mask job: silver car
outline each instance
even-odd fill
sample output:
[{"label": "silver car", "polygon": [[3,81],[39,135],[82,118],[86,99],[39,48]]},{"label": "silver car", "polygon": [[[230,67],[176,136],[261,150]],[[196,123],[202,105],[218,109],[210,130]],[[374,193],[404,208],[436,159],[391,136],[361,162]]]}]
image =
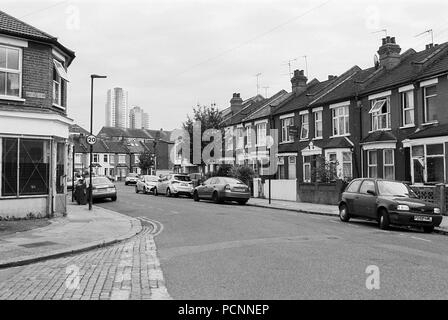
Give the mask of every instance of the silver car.
[{"label": "silver car", "polygon": [[163,194],[169,197],[173,196],[177,197],[180,195],[184,195],[192,197],[193,190],[193,183],[188,175],[184,174],[170,174],[162,178],[161,178],[154,190],[154,195]]},{"label": "silver car", "polygon": [[226,201],[235,201],[242,205],[247,203],[251,195],[250,190],[248,186],[238,179],[229,177],[213,177],[203,182],[200,186],[196,187],[193,193],[193,197],[195,201],[199,201],[201,199],[206,199],[214,201],[216,203],[220,203]]},{"label": "silver car", "polygon": [[152,175],[144,175],[138,180],[137,181],[135,189],[136,193],[142,192],[146,194],[147,193],[154,192],[154,188],[156,187],[159,180],[158,176]]}]

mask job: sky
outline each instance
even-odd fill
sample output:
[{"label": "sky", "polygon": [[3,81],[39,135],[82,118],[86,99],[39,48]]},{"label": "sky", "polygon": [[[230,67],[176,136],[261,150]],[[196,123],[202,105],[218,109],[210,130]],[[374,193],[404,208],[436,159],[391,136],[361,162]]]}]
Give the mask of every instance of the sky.
[{"label": "sky", "polygon": [[386,34],[395,37],[403,52],[410,48],[420,51],[431,41],[431,33],[420,33],[432,29],[435,43],[448,42],[448,1],[444,0],[210,0],[56,0],[49,1],[29,0],[2,0],[2,10],[58,38],[60,42],[75,52],[76,57],[69,69],[68,116],[88,130],[90,121],[90,74],[106,75],[107,79],[95,79],[94,96],[94,133],[98,132],[105,123],[105,108],[107,89],[120,86],[128,91],[130,106],[138,105],[148,113],[151,129],[171,130],[180,127],[194,106],[215,104],[220,109],[227,108],[234,92],[240,93],[244,100],[259,93],[268,97],[283,89],[291,91],[289,68],[306,70],[309,79],[327,80],[328,75],[339,75],[354,65],[366,68],[373,66],[374,56]]}]

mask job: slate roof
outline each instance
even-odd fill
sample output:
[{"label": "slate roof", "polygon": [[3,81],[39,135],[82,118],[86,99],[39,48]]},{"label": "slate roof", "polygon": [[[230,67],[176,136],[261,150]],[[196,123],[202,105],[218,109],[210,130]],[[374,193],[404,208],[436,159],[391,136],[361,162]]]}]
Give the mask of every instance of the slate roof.
[{"label": "slate roof", "polygon": [[14,17],[13,17],[2,11],[0,11],[0,33],[21,38],[25,38],[27,39],[41,41],[53,44],[55,45],[70,57],[69,64],[76,57],[73,51],[65,47],[57,41],[57,38],[52,36],[47,33],[40,30]]},{"label": "slate roof", "polygon": [[426,138],[440,136],[448,136],[448,124],[445,124],[441,125],[435,125],[424,127],[420,130],[414,133],[409,136],[409,139],[413,139]]},{"label": "slate roof", "polygon": [[232,115],[231,111],[231,107],[225,109],[220,113],[223,119],[221,123],[228,126],[240,123],[243,118],[249,114],[263,103],[266,99],[260,95],[255,96],[247,99],[242,102],[241,110]]},{"label": "slate roof", "polygon": [[165,142],[170,142],[171,131],[150,130],[142,129],[127,129],[115,127],[108,127],[104,126],[97,135],[104,138],[111,137],[137,138],[138,139],[149,139],[153,140],[157,135],[160,131],[160,140],[167,141]]},{"label": "slate roof", "polygon": [[386,131],[380,130],[382,131],[376,131],[369,134],[361,141],[362,144],[375,142],[390,141],[397,141],[397,139],[390,131]]},{"label": "slate roof", "polygon": [[278,107],[273,113],[274,115],[278,115],[302,109],[308,106],[308,105],[315,97],[315,95],[319,93],[335,81],[336,80],[327,80],[322,82],[316,81],[318,80],[313,80],[307,84],[307,88],[305,91],[298,95],[293,94]]},{"label": "slate roof", "polygon": [[333,138],[325,145],[324,145],[323,149],[344,148],[349,148],[353,147],[353,144],[345,137],[336,137],[338,138]]},{"label": "slate roof", "polygon": [[69,126],[69,133],[71,134],[76,133],[85,135],[89,135],[91,133],[77,124],[73,124]]},{"label": "slate roof", "polygon": [[258,108],[253,112],[246,117],[242,119],[242,122],[245,122],[268,117],[272,112],[276,108],[284,101],[289,98],[292,94],[285,91],[286,90],[281,90],[270,98],[259,108]]},{"label": "slate roof", "polygon": [[[407,83],[423,76],[429,71],[429,68],[436,68],[435,66],[431,67],[432,63],[440,58],[448,47],[448,42],[419,52],[417,52],[411,49],[402,54],[402,59],[399,65],[390,70],[381,69],[380,75],[370,82],[362,92],[364,94],[386,89],[395,86]],[[443,67],[444,63],[442,62],[439,68]],[[421,70],[419,70],[418,65],[422,66]]]}]

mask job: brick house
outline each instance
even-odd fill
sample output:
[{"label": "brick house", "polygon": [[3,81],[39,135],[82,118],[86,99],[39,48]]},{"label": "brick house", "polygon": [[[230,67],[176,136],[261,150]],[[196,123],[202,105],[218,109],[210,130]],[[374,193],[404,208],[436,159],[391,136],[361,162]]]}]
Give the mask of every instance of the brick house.
[{"label": "brick house", "polygon": [[67,117],[67,90],[68,82],[67,69],[75,57],[74,52],[66,48],[54,37],[0,11],[0,152],[1,156],[0,207],[0,216],[24,217],[28,215],[49,216],[66,213],[66,181],[69,129],[72,120]]}]

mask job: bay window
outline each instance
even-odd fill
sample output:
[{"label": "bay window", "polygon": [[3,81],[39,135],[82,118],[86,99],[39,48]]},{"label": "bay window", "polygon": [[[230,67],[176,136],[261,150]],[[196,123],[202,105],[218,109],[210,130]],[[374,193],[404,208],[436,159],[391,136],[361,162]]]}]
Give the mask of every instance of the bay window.
[{"label": "bay window", "polygon": [[368,152],[367,150],[368,173],[368,177],[371,178],[376,178],[378,177],[377,170],[377,150],[369,150]]},{"label": "bay window", "polygon": [[342,107],[333,108],[332,111],[332,127],[333,125],[332,132],[333,136],[339,136],[348,135],[349,133],[349,106],[340,106]]},{"label": "bay window", "polygon": [[21,80],[22,70],[21,55],[22,51],[18,48],[0,45],[0,98],[3,97],[7,98],[10,97],[14,97],[19,98],[21,95]]},{"label": "bay window", "polygon": [[62,62],[56,61],[58,60],[53,60],[53,66],[54,64],[53,73],[53,105],[64,108],[65,106],[64,96],[65,92],[66,82],[68,82],[68,77],[65,69],[61,63]]},{"label": "bay window", "polygon": [[445,167],[444,163],[445,161],[444,156],[445,152],[444,148],[444,144],[440,143],[441,144],[427,144],[412,146],[412,150],[411,153],[412,157],[413,173],[413,177],[414,183],[443,183],[445,175]]},{"label": "bay window", "polygon": [[[31,139],[3,138],[2,145],[2,196],[12,196],[43,195],[48,194],[49,186],[50,156],[50,151],[49,142],[45,140]],[[62,152],[63,144],[60,148],[58,145],[58,152]],[[62,153],[60,153],[58,159],[62,159]],[[63,161],[61,160],[58,165]]]},{"label": "bay window", "polygon": [[343,177],[346,179],[350,179],[353,177],[352,170],[352,152],[343,152],[342,155],[343,161],[342,165],[343,171]]},{"label": "bay window", "polygon": [[394,159],[394,150],[392,149],[384,149],[383,152],[383,177],[386,179],[394,180],[395,178],[395,174],[394,170],[395,166]]}]

